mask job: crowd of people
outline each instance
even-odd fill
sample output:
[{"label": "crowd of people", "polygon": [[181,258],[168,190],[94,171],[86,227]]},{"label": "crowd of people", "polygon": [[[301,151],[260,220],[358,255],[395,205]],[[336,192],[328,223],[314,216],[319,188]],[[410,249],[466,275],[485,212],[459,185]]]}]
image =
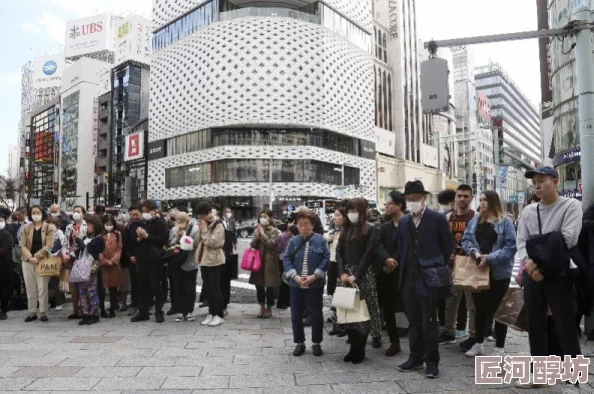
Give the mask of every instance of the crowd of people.
[{"label": "crowd of people", "polygon": [[[494,340],[492,355],[504,356],[507,326],[493,317],[511,285],[515,255],[520,256],[521,269],[516,281],[523,286],[531,355],[578,355],[581,351],[578,339],[581,317],[590,314],[593,299],[591,269],[594,258],[594,207],[584,213],[578,200],[558,196],[559,175],[553,168],[545,167],[525,173],[534,184],[535,202],[524,208],[519,222],[505,214],[498,193],[484,190],[478,197],[478,211],[471,210],[474,197],[472,188],[466,184],[439,194],[440,211],[428,208],[427,193],[421,181],[408,181],[403,192],[390,192],[381,224],[371,222],[367,201],[357,197],[336,205],[331,232],[325,233],[319,218],[306,207],[297,208],[278,228],[272,211],[262,209],[250,246],[260,256],[261,268],[251,272],[249,283],[255,285],[260,310],[254,318],[267,319],[273,316],[273,308],[290,309],[295,347],[293,354],[296,358],[306,353],[305,325],[312,325],[311,352],[321,357],[324,332],[323,298],[325,289],[331,297],[339,286],[356,287],[369,312],[369,319],[348,323],[341,322],[334,307],[328,321],[333,323],[330,336],[346,337],[350,347],[343,361],[358,364],[365,359],[369,336],[373,347],[382,348],[382,329],[386,328],[390,344],[384,354],[390,358],[402,352],[400,337],[409,335],[408,360],[398,367],[402,373],[424,368],[427,378],[439,377],[440,347],[456,342],[468,358],[485,355],[484,341]],[[203,284],[199,302],[209,310],[201,325],[215,327],[223,324],[230,298],[230,282],[237,277],[237,240],[232,212],[200,202],[192,218],[185,207],[170,210],[163,219],[153,200],[129,208],[127,217],[106,216],[104,207],[96,207],[94,214],[87,214],[82,206],[74,207],[72,222],[54,205],[49,215],[39,206],[0,213],[1,319],[6,319],[6,313],[13,291],[9,271],[13,261],[20,260],[29,313],[24,322],[48,321],[48,298],[59,311],[65,301],[64,292],[71,292],[73,309],[68,319],[78,319],[80,325],[91,325],[129,309],[132,323],[149,320],[152,307],[156,322],[163,323],[165,298],[170,294],[171,308],[166,314],[175,316],[175,322],[194,321],[197,275],[199,270]],[[458,256],[470,256],[481,271],[489,269],[489,289],[471,292],[454,289],[452,275]],[[65,274],[58,277],[38,276],[37,265],[49,257],[59,257],[64,273],[86,258],[93,263],[88,281],[72,283]],[[538,237],[559,241],[563,248],[551,251],[555,258],[536,256],[534,249]],[[404,313],[409,326],[397,327],[397,313]],[[109,291],[109,312],[103,306]],[[523,387],[542,387],[531,383]]]}]

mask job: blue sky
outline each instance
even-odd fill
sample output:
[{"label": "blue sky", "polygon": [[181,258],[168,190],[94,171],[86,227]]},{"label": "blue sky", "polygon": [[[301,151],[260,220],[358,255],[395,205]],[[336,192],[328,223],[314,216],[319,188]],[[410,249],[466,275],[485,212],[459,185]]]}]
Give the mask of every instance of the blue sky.
[{"label": "blue sky", "polygon": [[[2,46],[3,60],[0,64],[0,117],[3,121],[3,126],[0,130],[0,174],[5,174],[8,166],[8,145],[16,143],[20,110],[21,66],[36,57],[60,52],[64,39],[64,25],[66,21],[109,11],[135,11],[149,18],[153,0],[0,0],[0,35],[3,39]],[[417,0],[418,26],[419,37],[425,40],[451,38],[536,29],[536,0],[499,0],[496,4],[491,0]],[[538,45],[536,40],[511,43],[473,46],[477,65],[486,63],[490,58],[501,63],[517,84],[537,106],[540,98],[538,54]]]}]

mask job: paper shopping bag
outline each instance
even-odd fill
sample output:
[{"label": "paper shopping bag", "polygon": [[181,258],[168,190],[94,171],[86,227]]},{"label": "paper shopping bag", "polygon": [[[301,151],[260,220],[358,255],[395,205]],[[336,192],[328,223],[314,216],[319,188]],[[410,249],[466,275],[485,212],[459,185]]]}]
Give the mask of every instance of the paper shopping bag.
[{"label": "paper shopping bag", "polygon": [[524,302],[523,289],[519,288],[509,288],[506,294],[500,304],[495,314],[494,319],[499,322],[504,324],[518,331],[527,331],[527,319],[524,307]]},{"label": "paper shopping bag", "polygon": [[458,289],[468,291],[480,291],[490,289],[489,279],[490,267],[488,266],[483,270],[479,269],[474,258],[467,256],[456,256],[454,268],[454,286]]}]

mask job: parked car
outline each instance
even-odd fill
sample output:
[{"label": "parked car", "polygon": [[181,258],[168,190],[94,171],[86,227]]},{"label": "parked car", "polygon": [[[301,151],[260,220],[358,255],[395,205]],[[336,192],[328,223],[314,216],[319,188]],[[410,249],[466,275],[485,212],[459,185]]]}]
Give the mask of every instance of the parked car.
[{"label": "parked car", "polygon": [[[254,232],[256,229],[258,223],[256,219],[246,220],[246,221],[242,222],[236,226],[236,233],[238,238],[248,238],[252,237]],[[275,223],[277,227],[284,222],[275,219]]]}]

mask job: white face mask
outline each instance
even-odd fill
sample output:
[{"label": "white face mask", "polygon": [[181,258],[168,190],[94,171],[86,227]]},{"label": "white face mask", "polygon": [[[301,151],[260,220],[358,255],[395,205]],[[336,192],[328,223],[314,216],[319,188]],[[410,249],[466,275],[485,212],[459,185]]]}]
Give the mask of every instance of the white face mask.
[{"label": "white face mask", "polygon": [[111,225],[107,225],[106,224],[105,229],[107,232],[111,232],[112,231],[114,227]]},{"label": "white face mask", "polygon": [[418,214],[423,208],[422,202],[418,201],[420,202],[407,202],[407,206],[412,213],[414,214]]},{"label": "white face mask", "polygon": [[142,216],[144,220],[148,221],[152,219],[153,217],[151,213],[142,213]]},{"label": "white face mask", "polygon": [[6,222],[2,221],[1,223],[0,221],[0,232],[2,229],[3,231],[6,225]]},{"label": "white face mask", "polygon": [[452,211],[452,209],[450,205],[441,205],[441,208],[444,213],[448,213]]},{"label": "white face mask", "polygon": [[265,226],[269,225],[270,222],[269,219],[261,218],[260,217],[259,222],[262,226]]},{"label": "white face mask", "polygon": [[41,215],[35,214],[37,215],[32,215],[32,221],[36,223],[41,222],[42,218],[42,215]]},{"label": "white face mask", "polygon": [[359,213],[348,213],[348,218],[351,223],[356,224],[358,222],[359,218]]},{"label": "white face mask", "polygon": [[226,213],[225,216],[228,220],[229,219],[232,217],[232,214],[230,213]]},{"label": "white face mask", "polygon": [[73,217],[74,221],[80,221],[82,218],[82,214],[80,213],[75,212],[74,214],[73,212]]},{"label": "white face mask", "polygon": [[59,213],[52,212],[51,215],[53,217],[58,217],[59,215]]}]

